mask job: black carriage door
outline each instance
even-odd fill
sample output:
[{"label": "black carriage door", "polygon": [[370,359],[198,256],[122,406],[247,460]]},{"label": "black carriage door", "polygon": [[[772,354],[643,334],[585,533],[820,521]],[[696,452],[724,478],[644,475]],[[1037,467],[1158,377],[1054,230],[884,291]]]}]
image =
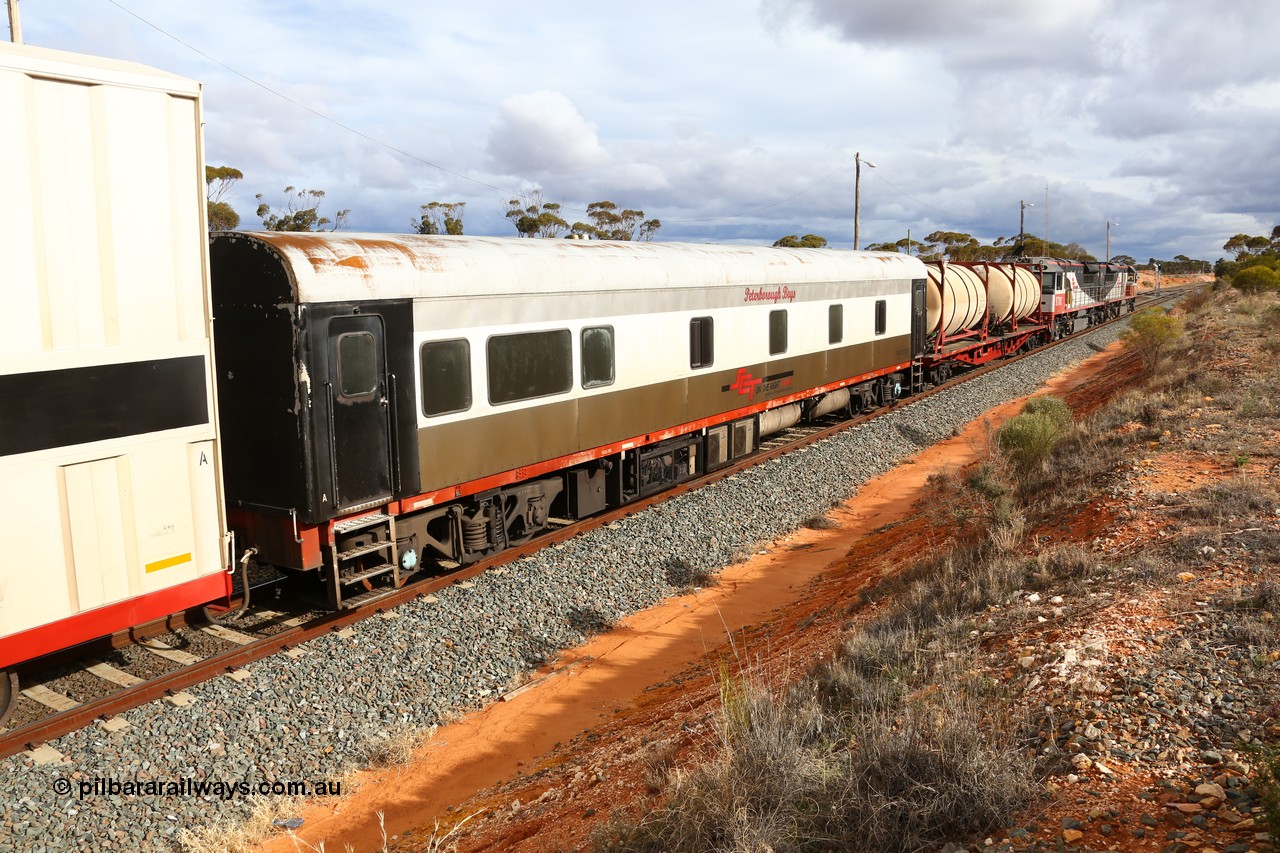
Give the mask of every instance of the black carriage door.
[{"label": "black carriage door", "polygon": [[382,318],[377,315],[332,317],[328,329],[328,390],[332,492],[331,505],[339,511],[388,499],[391,495],[391,455],[389,399]]},{"label": "black carriage door", "polygon": [[927,332],[926,323],[926,279],[920,279],[912,281],[912,322],[911,329],[912,337],[911,354],[912,358],[918,358],[924,354],[926,347]]}]

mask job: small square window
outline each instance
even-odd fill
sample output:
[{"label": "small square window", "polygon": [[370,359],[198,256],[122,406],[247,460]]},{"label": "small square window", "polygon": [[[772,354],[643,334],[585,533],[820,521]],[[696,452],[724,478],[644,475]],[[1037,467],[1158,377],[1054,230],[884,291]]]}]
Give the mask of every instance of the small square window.
[{"label": "small square window", "polygon": [[422,404],[424,416],[432,417],[471,409],[472,399],[469,341],[462,339],[446,341],[425,342],[420,349],[420,360],[422,387]]},{"label": "small square window", "polygon": [[828,318],[829,336],[829,344],[835,344],[841,343],[843,339],[843,305],[839,304],[834,304],[829,306]]},{"label": "small square window", "polygon": [[690,322],[690,360],[692,368],[700,368],[710,366],[714,359],[714,338],[713,319],[709,317],[693,318]]},{"label": "small square window", "polygon": [[611,385],[614,381],[615,360],[614,353],[614,329],[610,326],[584,328],[581,335],[582,351],[582,385],[583,389]]},{"label": "small square window", "polygon": [[769,321],[769,349],[770,355],[786,353],[788,344],[788,319],[786,310],[775,310],[770,312]]}]

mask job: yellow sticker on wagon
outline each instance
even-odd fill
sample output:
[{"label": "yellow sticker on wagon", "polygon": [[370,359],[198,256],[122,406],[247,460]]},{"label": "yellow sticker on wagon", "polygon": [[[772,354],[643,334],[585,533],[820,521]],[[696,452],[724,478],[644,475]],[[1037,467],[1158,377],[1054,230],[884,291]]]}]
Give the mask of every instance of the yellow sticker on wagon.
[{"label": "yellow sticker on wagon", "polygon": [[186,553],[146,564],[145,571],[149,573],[185,563],[190,562],[192,558],[191,553]]}]

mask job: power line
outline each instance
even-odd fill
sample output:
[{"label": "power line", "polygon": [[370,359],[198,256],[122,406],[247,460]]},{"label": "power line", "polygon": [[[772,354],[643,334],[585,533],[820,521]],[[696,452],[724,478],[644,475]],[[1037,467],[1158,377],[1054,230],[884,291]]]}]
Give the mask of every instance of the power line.
[{"label": "power line", "polygon": [[522,198],[525,193],[510,193],[504,189],[452,170],[362,132],[286,95],[222,62],[134,12],[115,0],[107,0],[113,5],[150,27],[213,63],[252,84],[314,115],[323,120],[364,139],[417,162],[446,173],[509,196],[514,195]]},{"label": "power line", "polygon": [[950,213],[923,202],[915,198],[885,179],[880,171],[876,171],[873,176],[883,182],[899,194],[920,206],[936,212],[952,219],[958,219],[960,218]]},{"label": "power line", "polygon": [[844,163],[824,176],[816,182],[792,195],[769,204],[739,213],[726,216],[703,219],[669,220],[673,224],[685,224],[709,222],[713,222],[745,216],[775,207],[800,196],[823,184],[834,175],[847,168],[851,160]]},{"label": "power line", "polygon": [[[478,179],[455,171],[372,136],[327,115],[237,70],[131,10],[116,0],[107,1],[144,24],[216,65],[271,94],[337,127],[372,143],[409,159],[453,176],[497,192],[507,198],[519,198],[529,201],[532,197],[529,192],[521,191],[512,192]],[[813,184],[786,198],[743,212],[703,219],[667,220],[669,224],[682,224],[716,222],[742,217],[778,206],[796,198],[816,188],[847,167],[849,163],[843,163]],[[565,208],[565,210],[586,214],[586,210],[575,208]]]}]

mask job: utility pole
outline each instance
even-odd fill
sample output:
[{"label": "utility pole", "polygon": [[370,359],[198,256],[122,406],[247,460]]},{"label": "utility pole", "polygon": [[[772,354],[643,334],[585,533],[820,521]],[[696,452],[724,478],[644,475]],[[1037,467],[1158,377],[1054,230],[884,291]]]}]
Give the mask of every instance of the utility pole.
[{"label": "utility pole", "polygon": [[1120,224],[1108,220],[1106,224],[1107,225],[1106,236],[1106,255],[1103,262],[1110,263],[1111,259],[1111,226]]},{"label": "utility pole", "polygon": [[860,157],[860,151],[855,154],[855,211],[854,234],[854,250],[860,250],[860,183],[861,167],[864,162],[870,168],[876,168],[875,164],[865,160]]},{"label": "utility pole", "polygon": [[1020,253],[1025,255],[1025,209],[1028,207],[1034,207],[1034,203],[1028,203],[1020,199],[1020,225],[1018,249]]},{"label": "utility pole", "polygon": [[1043,239],[1046,246],[1046,252],[1049,241],[1049,183],[1046,181],[1044,205],[1044,228]]},{"label": "utility pole", "polygon": [[22,40],[20,19],[18,7],[18,0],[7,0],[9,24],[11,35],[11,42],[15,44],[21,44]]}]

